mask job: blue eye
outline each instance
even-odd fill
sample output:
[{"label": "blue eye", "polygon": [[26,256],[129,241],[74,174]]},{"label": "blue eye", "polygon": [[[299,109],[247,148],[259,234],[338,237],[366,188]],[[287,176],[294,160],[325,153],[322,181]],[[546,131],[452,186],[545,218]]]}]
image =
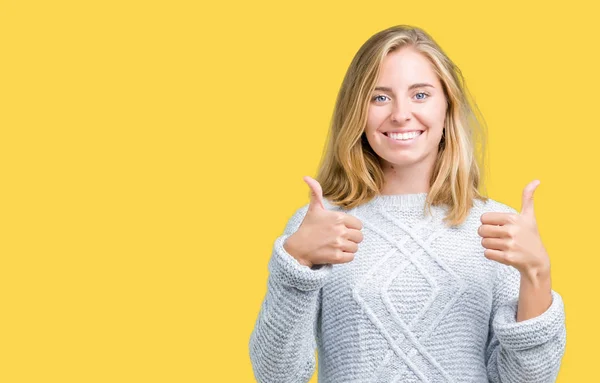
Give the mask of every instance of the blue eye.
[{"label": "blue eye", "polygon": [[[417,95],[422,94],[428,96],[430,96],[426,93],[424,92],[421,92],[417,93]],[[425,98],[418,98],[419,100],[423,100]]]},{"label": "blue eye", "polygon": [[373,97],[372,100],[375,101],[376,101],[378,97],[388,97],[384,95],[377,95]]},{"label": "blue eye", "polygon": [[[423,95],[428,97],[422,97],[416,99],[418,100],[423,100],[430,96],[429,95],[429,94],[425,92],[420,92],[415,95]],[[373,97],[372,96],[372,101],[378,101],[378,98],[381,97],[390,98],[385,95],[377,95]]]}]

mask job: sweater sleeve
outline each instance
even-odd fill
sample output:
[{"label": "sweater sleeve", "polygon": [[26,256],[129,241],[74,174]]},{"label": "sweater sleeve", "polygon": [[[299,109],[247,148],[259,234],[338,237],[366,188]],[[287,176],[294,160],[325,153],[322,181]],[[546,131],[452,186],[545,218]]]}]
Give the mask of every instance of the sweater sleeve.
[{"label": "sweater sleeve", "polygon": [[562,297],[552,289],[552,304],[543,314],[520,322],[516,321],[520,283],[520,273],[513,267],[498,263],[498,266],[493,296],[492,316],[490,322],[490,329],[486,351],[487,368],[489,381],[493,383],[542,382],[555,382],[565,349],[566,341],[565,312]]},{"label": "sweater sleeve", "polygon": [[314,373],[316,365],[315,350],[317,346],[316,336],[321,304],[321,288],[332,268],[332,264],[318,265],[311,268],[301,264],[284,249],[283,242],[298,229],[308,209],[308,203],[297,210],[289,220],[282,235],[275,239],[271,257],[268,264],[269,273],[266,292],[253,330],[250,336],[249,347],[250,358],[255,377],[258,382],[297,383],[308,382]]}]

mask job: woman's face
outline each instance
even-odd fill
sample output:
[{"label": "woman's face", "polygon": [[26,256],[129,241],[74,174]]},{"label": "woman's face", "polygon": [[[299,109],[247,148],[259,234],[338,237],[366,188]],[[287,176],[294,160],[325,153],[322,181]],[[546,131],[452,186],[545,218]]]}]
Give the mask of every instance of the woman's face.
[{"label": "woman's face", "polygon": [[[382,160],[384,167],[404,168],[422,163],[433,166],[442,134],[447,106],[445,96],[440,82],[428,60],[418,52],[409,47],[404,47],[387,55],[384,59],[375,89],[371,96],[365,133],[369,144]],[[392,135],[388,132],[414,132],[404,136]]]}]

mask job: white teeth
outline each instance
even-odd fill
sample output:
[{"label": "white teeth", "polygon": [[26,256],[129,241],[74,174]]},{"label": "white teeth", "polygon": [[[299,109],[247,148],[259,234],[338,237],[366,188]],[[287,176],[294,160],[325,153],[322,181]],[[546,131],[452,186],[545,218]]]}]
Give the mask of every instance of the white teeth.
[{"label": "white teeth", "polygon": [[420,135],[423,132],[417,131],[412,131],[414,132],[402,133],[396,133],[388,132],[387,135],[391,138],[398,140],[406,140],[414,138]]}]

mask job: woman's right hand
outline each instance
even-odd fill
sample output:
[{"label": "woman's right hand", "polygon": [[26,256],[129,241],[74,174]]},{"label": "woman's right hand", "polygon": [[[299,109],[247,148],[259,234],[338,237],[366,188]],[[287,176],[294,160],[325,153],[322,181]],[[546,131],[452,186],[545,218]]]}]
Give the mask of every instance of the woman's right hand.
[{"label": "woman's right hand", "polygon": [[358,218],[342,212],[326,210],[323,202],[322,189],[319,183],[308,175],[302,178],[308,184],[311,190],[311,197],[307,212],[298,230],[287,238],[283,245],[285,250],[301,264],[309,267],[320,264],[348,263],[354,259],[354,255],[358,250],[358,244],[364,239],[361,232],[362,224]]}]

